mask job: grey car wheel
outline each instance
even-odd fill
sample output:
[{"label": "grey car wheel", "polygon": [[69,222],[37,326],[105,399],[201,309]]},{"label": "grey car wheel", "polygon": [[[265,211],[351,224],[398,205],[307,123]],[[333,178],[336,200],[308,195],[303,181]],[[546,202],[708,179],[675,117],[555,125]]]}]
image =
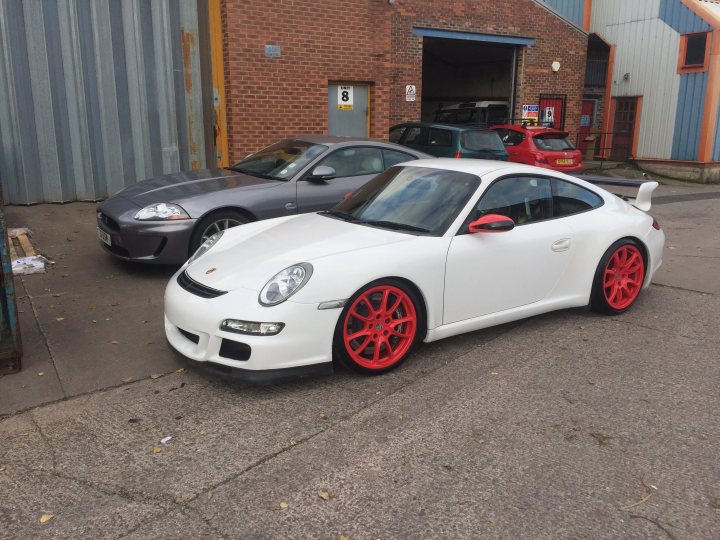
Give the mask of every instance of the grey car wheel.
[{"label": "grey car wheel", "polygon": [[194,253],[203,242],[218,232],[223,231],[229,228],[248,223],[250,220],[244,215],[236,211],[222,211],[210,215],[201,220],[198,224],[192,237],[190,245],[190,254]]}]

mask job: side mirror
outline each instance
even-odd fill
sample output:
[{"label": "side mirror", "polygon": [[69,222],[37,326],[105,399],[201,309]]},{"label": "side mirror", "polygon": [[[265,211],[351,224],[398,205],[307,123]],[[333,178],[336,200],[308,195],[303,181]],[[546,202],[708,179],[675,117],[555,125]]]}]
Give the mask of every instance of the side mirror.
[{"label": "side mirror", "polygon": [[493,233],[504,232],[512,230],[515,225],[514,221],[509,217],[497,214],[487,214],[469,224],[469,232],[472,233],[486,232]]},{"label": "side mirror", "polygon": [[334,178],[337,176],[336,170],[332,167],[327,166],[323,165],[319,165],[313,169],[309,176],[306,177],[307,180],[315,182],[320,182]]}]

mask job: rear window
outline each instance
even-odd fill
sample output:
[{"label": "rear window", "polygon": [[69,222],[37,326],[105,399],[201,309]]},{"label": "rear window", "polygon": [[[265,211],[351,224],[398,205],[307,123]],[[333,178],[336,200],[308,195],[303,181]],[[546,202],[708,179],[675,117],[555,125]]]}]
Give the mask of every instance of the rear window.
[{"label": "rear window", "polygon": [[498,134],[493,131],[484,131],[478,130],[476,131],[467,131],[462,133],[461,139],[461,143],[464,148],[475,151],[486,150],[504,150],[504,146]]},{"label": "rear window", "polygon": [[448,130],[432,128],[430,132],[429,144],[435,146],[452,146],[452,132]]},{"label": "rear window", "polygon": [[575,147],[567,138],[560,134],[543,134],[537,135],[533,138],[536,147],[541,150],[560,151],[574,150]]}]

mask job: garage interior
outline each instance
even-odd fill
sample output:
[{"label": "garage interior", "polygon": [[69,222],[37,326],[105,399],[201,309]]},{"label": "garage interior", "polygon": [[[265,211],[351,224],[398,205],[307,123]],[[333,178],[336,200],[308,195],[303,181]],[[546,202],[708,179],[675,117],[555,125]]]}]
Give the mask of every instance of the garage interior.
[{"label": "garage interior", "polygon": [[436,111],[443,107],[471,101],[507,101],[512,107],[511,98],[513,91],[513,64],[516,46],[460,39],[423,37],[422,91],[421,115],[422,121],[432,121]]}]

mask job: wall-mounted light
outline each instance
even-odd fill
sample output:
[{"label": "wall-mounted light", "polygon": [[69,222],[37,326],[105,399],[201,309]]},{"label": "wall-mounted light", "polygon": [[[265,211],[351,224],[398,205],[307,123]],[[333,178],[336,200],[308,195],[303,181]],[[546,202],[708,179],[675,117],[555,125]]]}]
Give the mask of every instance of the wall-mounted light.
[{"label": "wall-mounted light", "polygon": [[560,62],[556,61],[555,61],[551,63],[551,68],[553,72],[557,72],[559,71],[561,66]]}]

